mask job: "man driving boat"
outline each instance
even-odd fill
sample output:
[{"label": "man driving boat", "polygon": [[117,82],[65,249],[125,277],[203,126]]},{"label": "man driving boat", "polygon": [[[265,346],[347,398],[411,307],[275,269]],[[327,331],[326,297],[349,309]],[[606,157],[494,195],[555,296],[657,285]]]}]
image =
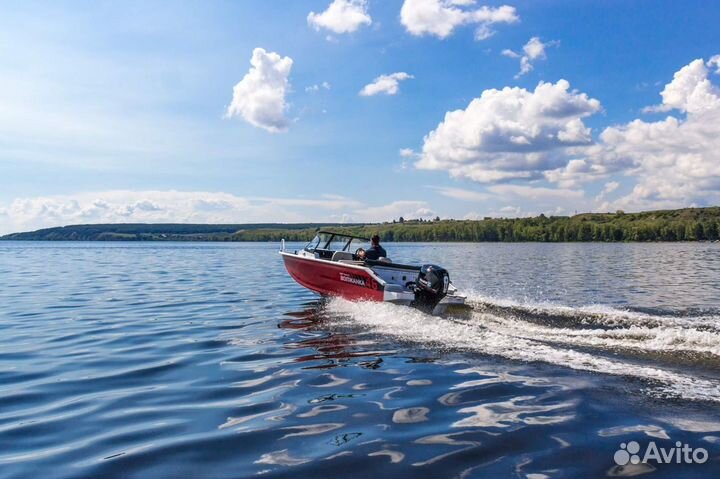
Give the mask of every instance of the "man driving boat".
[{"label": "man driving boat", "polygon": [[382,257],[387,257],[386,251],[380,244],[380,236],[376,234],[371,237],[371,245],[369,249],[364,252],[364,259],[377,260]]}]

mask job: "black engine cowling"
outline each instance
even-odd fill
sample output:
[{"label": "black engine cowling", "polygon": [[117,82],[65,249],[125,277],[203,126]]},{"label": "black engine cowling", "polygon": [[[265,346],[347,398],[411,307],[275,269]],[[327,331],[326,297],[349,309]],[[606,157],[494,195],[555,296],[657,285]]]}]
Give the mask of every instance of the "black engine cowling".
[{"label": "black engine cowling", "polygon": [[450,282],[449,277],[449,273],[442,267],[435,265],[428,264],[422,266],[417,281],[416,280],[414,291],[415,295],[414,306],[431,313],[435,307],[447,294]]}]

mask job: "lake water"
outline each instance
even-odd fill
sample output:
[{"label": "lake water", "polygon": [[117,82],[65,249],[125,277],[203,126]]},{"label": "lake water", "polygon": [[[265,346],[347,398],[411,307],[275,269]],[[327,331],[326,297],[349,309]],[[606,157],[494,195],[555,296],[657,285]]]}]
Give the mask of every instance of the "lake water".
[{"label": "lake water", "polygon": [[[630,476],[657,477],[719,477],[720,469],[720,244],[385,244],[394,261],[438,263],[448,268],[455,285],[470,296],[471,314],[438,319],[395,305],[323,301],[288,278],[275,244],[165,243],[55,243],[1,242],[0,257],[0,478],[308,477],[510,477],[517,478]],[[705,464],[615,464],[613,456],[628,441],[671,449],[677,441],[709,452]]]}]

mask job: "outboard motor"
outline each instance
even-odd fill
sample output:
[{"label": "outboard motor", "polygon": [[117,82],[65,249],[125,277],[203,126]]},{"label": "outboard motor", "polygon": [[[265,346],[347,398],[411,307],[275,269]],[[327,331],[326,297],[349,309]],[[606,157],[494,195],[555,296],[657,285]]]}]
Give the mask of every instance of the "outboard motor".
[{"label": "outboard motor", "polygon": [[412,305],[426,312],[431,313],[435,307],[447,294],[450,282],[449,277],[449,273],[442,267],[435,265],[428,264],[422,266],[420,270],[419,276],[414,289],[415,299]]}]

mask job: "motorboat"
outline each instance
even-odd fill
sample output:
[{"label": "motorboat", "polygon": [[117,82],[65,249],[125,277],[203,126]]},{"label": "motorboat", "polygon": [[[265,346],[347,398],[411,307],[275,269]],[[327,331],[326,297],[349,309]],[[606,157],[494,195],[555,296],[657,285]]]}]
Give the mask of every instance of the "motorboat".
[{"label": "motorboat", "polygon": [[364,259],[360,250],[370,244],[369,239],[338,232],[320,231],[302,250],[288,251],[283,239],[280,252],[289,275],[299,284],[324,296],[337,296],[354,301],[370,301],[387,302],[415,307],[431,314],[442,314],[451,309],[462,308],[465,304],[466,297],[459,293],[450,280],[449,272],[440,266],[429,264],[418,266],[394,263],[390,258]]}]

